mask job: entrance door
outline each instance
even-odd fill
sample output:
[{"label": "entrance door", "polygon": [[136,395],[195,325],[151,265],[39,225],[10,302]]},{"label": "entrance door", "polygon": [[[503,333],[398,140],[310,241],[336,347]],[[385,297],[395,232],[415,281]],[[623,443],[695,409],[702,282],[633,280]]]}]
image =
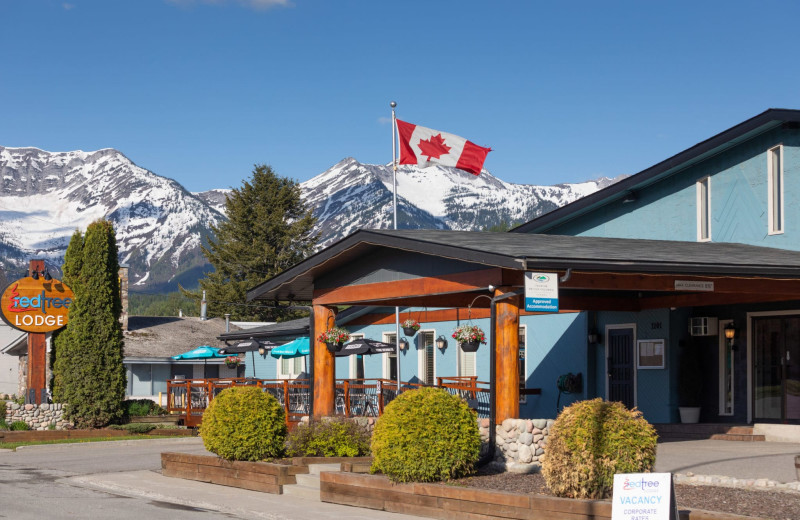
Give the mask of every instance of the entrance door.
[{"label": "entrance door", "polygon": [[782,316],[776,317],[753,318],[754,362],[753,372],[754,382],[754,420],[766,420],[796,422],[800,421],[800,316]]},{"label": "entrance door", "polygon": [[629,410],[635,406],[635,379],[634,356],[634,330],[633,327],[607,328],[607,375],[608,401],[621,401]]}]

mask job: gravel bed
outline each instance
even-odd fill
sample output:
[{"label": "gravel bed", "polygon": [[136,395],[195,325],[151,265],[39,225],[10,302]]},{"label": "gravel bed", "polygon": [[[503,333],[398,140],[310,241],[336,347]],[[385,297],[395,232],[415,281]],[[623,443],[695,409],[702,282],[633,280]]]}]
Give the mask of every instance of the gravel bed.
[{"label": "gravel bed", "polygon": [[[755,490],[727,487],[700,485],[676,484],[675,491],[679,509],[699,509],[710,511],[735,514],[773,520],[800,520],[800,493],[788,491],[768,490]],[[501,490],[518,493],[552,495],[549,490],[542,475],[537,473],[527,475],[482,469],[478,475],[452,481],[451,484],[477,488]]]}]

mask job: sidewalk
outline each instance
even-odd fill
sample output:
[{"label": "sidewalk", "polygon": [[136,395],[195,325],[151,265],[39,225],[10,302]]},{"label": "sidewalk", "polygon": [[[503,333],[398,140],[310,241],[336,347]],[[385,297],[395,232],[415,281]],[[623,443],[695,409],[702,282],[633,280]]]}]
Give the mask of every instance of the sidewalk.
[{"label": "sidewalk", "polygon": [[338,520],[344,518],[355,520],[416,520],[420,517],[388,512],[299,499],[293,496],[275,495],[183,479],[165,477],[156,471],[139,471],[91,475],[68,478],[68,480],[77,484],[124,495],[142,497],[157,501],[181,504],[188,507],[222,512],[244,518],[254,518],[274,520],[304,520],[310,518],[317,520]]},{"label": "sidewalk", "polygon": [[[800,487],[794,465],[794,457],[800,454],[800,443],[757,442],[711,440],[696,440],[659,443],[655,468],[655,472],[670,472],[679,475],[679,481],[683,479],[693,482],[713,483],[717,485],[731,485],[737,487],[775,487],[779,484],[788,484],[788,488],[800,491]],[[701,477],[719,477],[710,479]]]}]

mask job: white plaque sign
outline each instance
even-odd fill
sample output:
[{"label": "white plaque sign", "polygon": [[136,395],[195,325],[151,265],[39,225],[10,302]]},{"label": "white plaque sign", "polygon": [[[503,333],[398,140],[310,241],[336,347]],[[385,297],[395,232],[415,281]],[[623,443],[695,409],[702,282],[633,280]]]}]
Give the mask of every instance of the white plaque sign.
[{"label": "white plaque sign", "polygon": [[702,281],[680,280],[674,280],[674,287],[676,291],[689,291],[712,292],[714,291],[714,281]]}]

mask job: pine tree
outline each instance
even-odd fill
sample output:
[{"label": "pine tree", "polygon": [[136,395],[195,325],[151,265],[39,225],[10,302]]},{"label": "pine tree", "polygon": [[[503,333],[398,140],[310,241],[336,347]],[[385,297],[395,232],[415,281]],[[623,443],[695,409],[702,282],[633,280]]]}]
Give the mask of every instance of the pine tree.
[{"label": "pine tree", "polygon": [[56,400],[66,405],[67,417],[79,427],[97,427],[104,426],[121,417],[126,381],[123,359],[123,342],[119,319],[121,308],[116,240],[112,224],[103,219],[89,225],[81,242],[79,232],[74,235],[67,252],[64,269],[65,281],[71,288],[75,296],[70,308],[68,325],[58,338],[54,371]]},{"label": "pine tree", "polygon": [[[207,292],[209,316],[221,316],[228,312],[237,320],[265,320],[287,318],[269,309],[240,305],[246,303],[246,291],[297,263],[311,254],[319,236],[311,231],[316,220],[303,202],[299,185],[293,180],[278,176],[269,165],[255,165],[251,180],[228,193],[226,204],[227,220],[212,228],[216,238],[208,238],[209,247],[203,247],[203,252],[215,270],[200,281],[201,289]],[[192,295],[198,299],[199,293]]]}]

